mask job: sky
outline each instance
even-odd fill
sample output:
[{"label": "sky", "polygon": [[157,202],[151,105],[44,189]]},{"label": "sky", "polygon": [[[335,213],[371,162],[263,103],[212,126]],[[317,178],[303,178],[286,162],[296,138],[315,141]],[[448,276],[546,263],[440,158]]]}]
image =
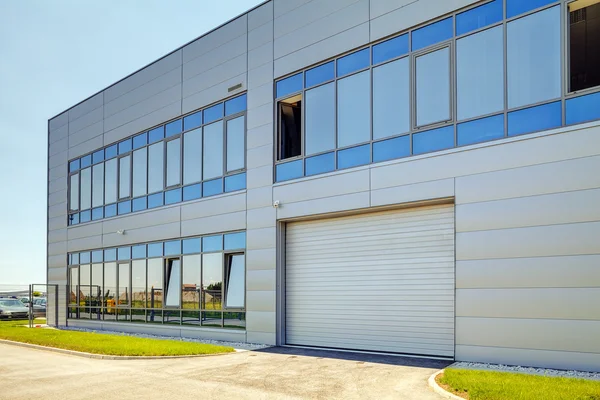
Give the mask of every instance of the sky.
[{"label": "sky", "polygon": [[47,120],[122,78],[232,18],[259,4],[261,0],[0,0],[0,183],[0,292],[4,286],[46,282]]}]

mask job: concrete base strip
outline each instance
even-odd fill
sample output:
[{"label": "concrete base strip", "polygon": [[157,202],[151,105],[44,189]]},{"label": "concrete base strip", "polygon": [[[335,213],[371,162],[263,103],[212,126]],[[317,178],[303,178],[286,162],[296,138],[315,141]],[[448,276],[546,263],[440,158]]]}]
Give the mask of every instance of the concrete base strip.
[{"label": "concrete base strip", "polygon": [[466,400],[463,398],[455,395],[447,391],[438,385],[436,381],[436,377],[440,374],[444,372],[444,370],[440,370],[429,377],[428,382],[429,386],[438,394],[447,399],[458,400]]},{"label": "concrete base strip", "polygon": [[59,353],[81,357],[94,359],[115,360],[133,360],[142,359],[146,360],[153,359],[168,359],[191,358],[234,354],[240,351],[236,349],[236,352],[226,353],[205,354],[193,355],[165,356],[124,356],[108,355],[89,353],[70,350],[27,343],[0,339],[0,343],[29,348]]}]

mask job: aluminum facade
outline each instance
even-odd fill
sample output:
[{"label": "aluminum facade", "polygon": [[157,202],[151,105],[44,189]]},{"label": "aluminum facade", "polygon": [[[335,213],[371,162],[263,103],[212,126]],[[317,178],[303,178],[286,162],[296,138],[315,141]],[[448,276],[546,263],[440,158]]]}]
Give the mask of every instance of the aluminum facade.
[{"label": "aluminum facade", "polygon": [[[277,78],[477,2],[469,0],[272,0],[233,20],[51,119],[48,126],[48,283],[67,287],[67,252],[232,230],[247,230],[247,330],[234,339],[271,344],[283,343],[284,299],[284,234],[286,221],[424,203],[439,199],[452,199],[456,206],[456,359],[565,368],[600,370],[600,317],[596,307],[600,289],[600,216],[598,212],[600,156],[600,123],[589,123],[350,169],[273,185],[274,108],[273,80]],[[247,125],[247,190],[78,226],[67,227],[67,161],[175,117],[246,90],[248,94]],[[59,324],[66,324],[66,293],[59,293]],[[228,332],[200,332],[215,338],[233,338]],[[238,84],[242,87],[228,93],[228,88]],[[271,207],[275,199],[281,203],[279,208]],[[115,234],[123,228],[128,235]]]}]

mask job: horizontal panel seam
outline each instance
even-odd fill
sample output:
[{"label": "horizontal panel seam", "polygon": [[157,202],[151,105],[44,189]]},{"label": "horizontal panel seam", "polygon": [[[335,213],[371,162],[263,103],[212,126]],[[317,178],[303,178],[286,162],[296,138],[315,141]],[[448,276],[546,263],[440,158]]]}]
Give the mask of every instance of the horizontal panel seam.
[{"label": "horizontal panel seam", "polygon": [[[161,91],[149,97],[144,98],[144,99],[118,111],[117,113],[109,115],[110,116],[105,116],[104,121],[119,115],[126,115],[128,110],[150,99],[158,98],[166,92],[183,84],[180,82],[174,85],[173,85],[168,88]],[[118,127],[139,119],[138,117],[123,124],[111,129],[112,131]],[[153,110],[156,111],[161,109],[165,107],[163,107]],[[142,115],[142,116],[147,115],[153,111],[150,112]],[[181,102],[181,99],[178,99],[177,102]],[[144,107],[144,110],[147,110],[147,107]]]},{"label": "horizontal panel seam", "polygon": [[[182,101],[179,99],[175,101],[160,108],[152,110],[145,114],[140,116],[137,118],[115,127],[104,133],[104,135],[105,135],[113,131],[126,125],[136,121],[149,115],[162,110],[173,105],[174,104],[178,104]],[[125,136],[128,137],[140,131],[141,130],[137,130]],[[171,88],[170,88],[166,90],[173,89]],[[114,142],[118,141],[119,140],[115,140]]]},{"label": "horizontal panel seam", "polygon": [[518,350],[539,351],[561,352],[570,353],[583,354],[596,355],[600,355],[600,353],[591,352],[577,351],[568,350],[550,349],[527,348],[515,347],[500,346],[484,345],[478,345],[460,344],[457,339],[456,346],[470,347],[477,348],[487,348],[510,349]]},{"label": "horizontal panel seam", "polygon": [[103,109],[102,116],[96,121],[90,122],[89,124],[81,127],[74,131],[71,131],[71,125],[76,121],[77,121],[82,118],[87,116],[93,112],[99,109],[105,107],[102,105],[85,114],[76,120],[70,122],[69,124],[69,128],[68,132],[69,136],[71,136],[82,131],[87,128],[102,121],[102,119],[104,115],[104,111]]},{"label": "horizontal panel seam", "polygon": [[[229,80],[246,77],[246,81],[247,79],[247,69],[246,67],[246,71],[241,74],[239,74],[235,76],[229,77],[210,86],[196,91],[186,96],[183,96],[182,99],[183,100],[189,99],[190,97],[195,96],[200,93],[205,92]],[[205,107],[209,104],[205,104],[200,107],[201,108]],[[185,81],[182,83],[184,84],[187,82]],[[247,86],[247,81],[246,84]]]},{"label": "horizontal panel seam", "polygon": [[[186,61],[184,61],[182,65],[184,66],[189,63],[214,51],[219,49],[219,48],[228,44],[238,39],[243,36],[248,34],[251,31],[245,30],[242,33],[236,36],[230,40],[223,43],[211,49],[201,53],[194,57]],[[238,56],[233,57],[234,58]],[[227,61],[230,59],[226,60]]]},{"label": "horizontal panel seam", "polygon": [[524,229],[546,227],[559,226],[570,225],[593,224],[600,222],[600,219],[591,219],[593,220],[586,221],[566,222],[549,224],[533,225],[522,226],[514,227],[494,228],[490,229],[483,229],[463,231],[457,229],[456,232],[457,234],[464,233],[490,232],[494,232],[506,230],[511,230]]},{"label": "horizontal panel seam", "polygon": [[[190,80],[200,75],[222,68],[222,65],[226,63],[230,62],[238,58],[247,58],[248,50],[246,49],[243,53],[237,54],[234,55],[218,64],[208,69],[204,70],[201,71],[193,75],[188,76],[183,79],[182,82],[185,82]],[[246,66],[246,71],[247,69],[247,64]]]}]

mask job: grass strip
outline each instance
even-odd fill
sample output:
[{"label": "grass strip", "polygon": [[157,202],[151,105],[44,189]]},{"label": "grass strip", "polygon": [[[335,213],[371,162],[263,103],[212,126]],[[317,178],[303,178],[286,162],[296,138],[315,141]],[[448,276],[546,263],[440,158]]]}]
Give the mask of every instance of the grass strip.
[{"label": "grass strip", "polygon": [[132,336],[61,330],[56,329],[30,328],[25,327],[28,321],[0,321],[0,339],[3,339],[63,349],[98,354],[118,356],[171,356],[215,354],[233,352],[234,348],[224,346],[171,340],[140,338]]},{"label": "grass strip", "polygon": [[537,400],[541,399],[552,400],[600,400],[600,381],[596,381],[572,378],[541,376],[508,372],[484,371],[449,368],[442,374],[438,375],[437,382],[445,389],[461,397],[471,400]]}]

